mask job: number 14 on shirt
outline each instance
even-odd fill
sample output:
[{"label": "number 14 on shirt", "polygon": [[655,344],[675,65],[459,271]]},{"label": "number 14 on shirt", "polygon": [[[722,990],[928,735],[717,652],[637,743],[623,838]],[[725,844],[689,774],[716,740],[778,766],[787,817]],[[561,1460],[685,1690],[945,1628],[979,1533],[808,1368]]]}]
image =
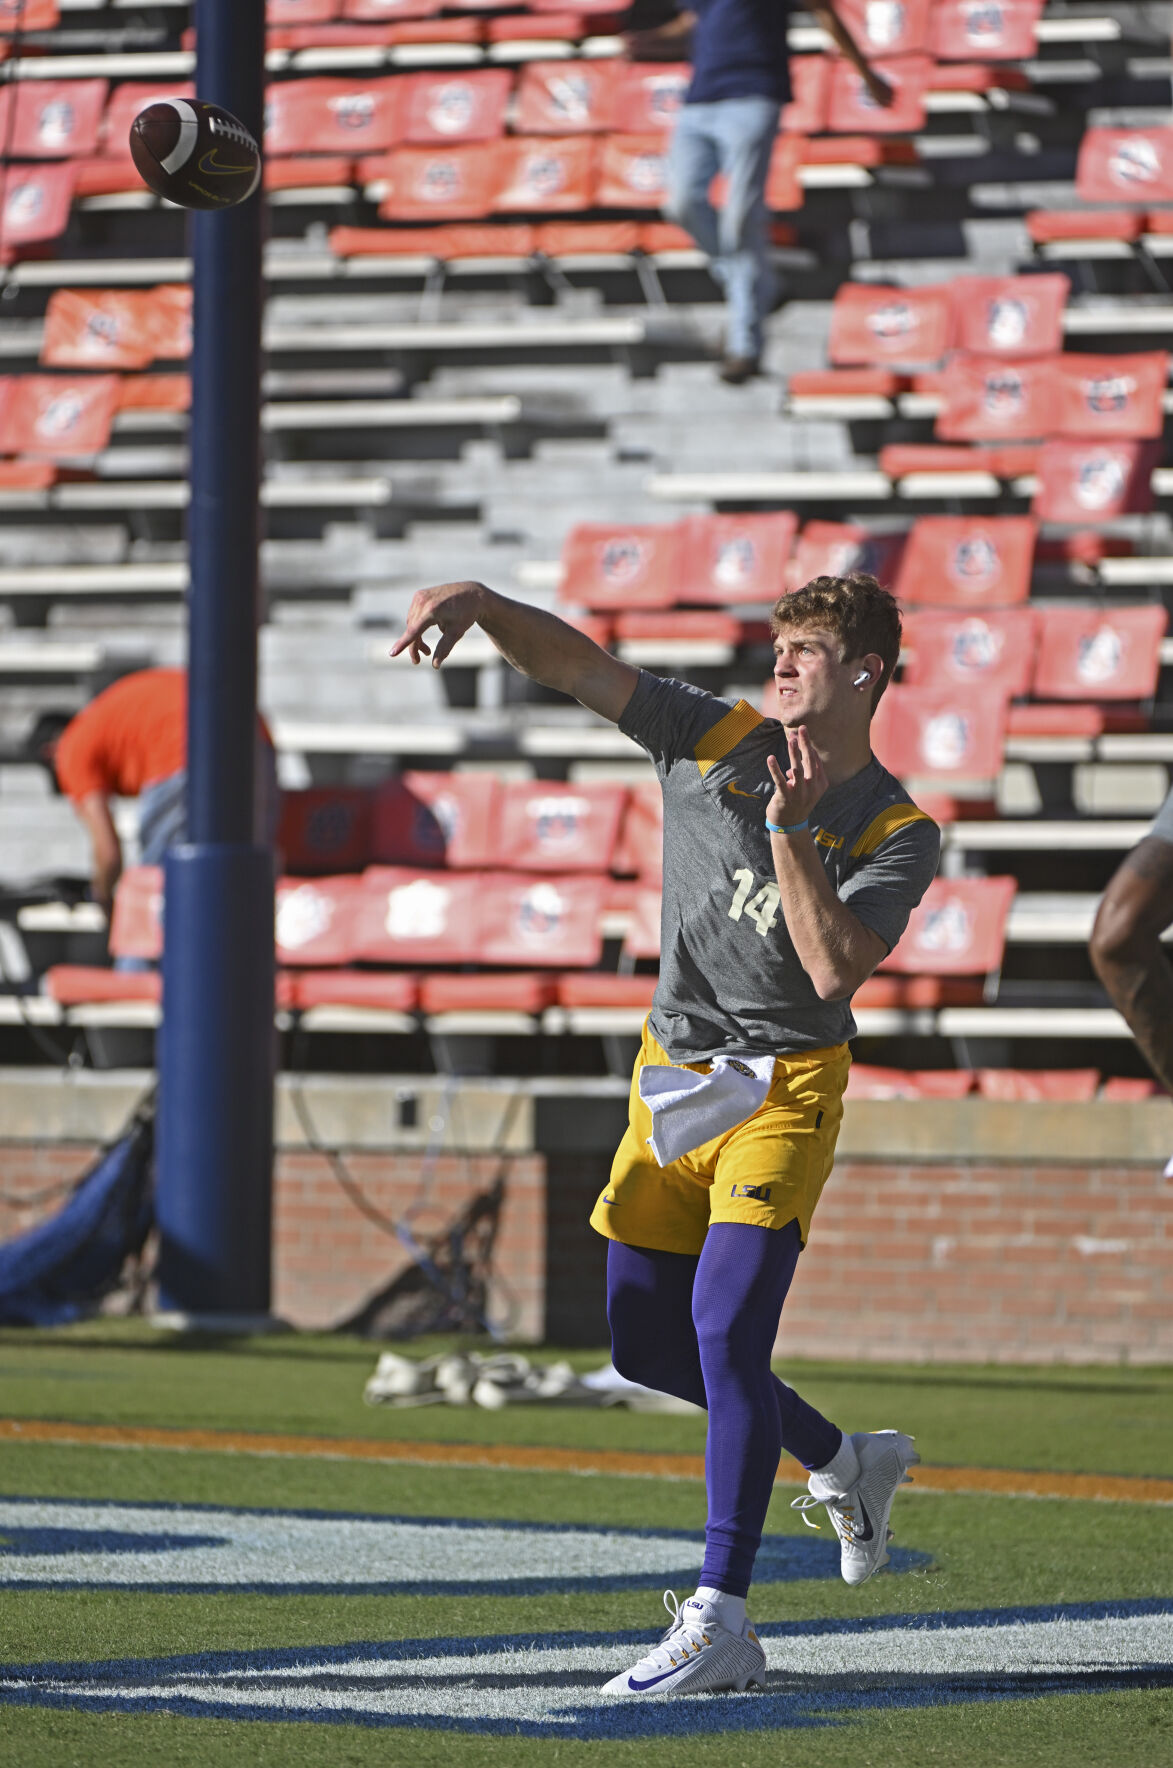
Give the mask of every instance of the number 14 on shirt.
[{"label": "number 14 on shirt", "polygon": [[764,938],[775,925],[780,902],[780,891],[775,882],[766,883],[751,897],[756,881],[755,875],[749,868],[739,868],[732,873],[737,885],[728,913],[730,919],[737,921],[745,915],[755,923],[759,934]]}]

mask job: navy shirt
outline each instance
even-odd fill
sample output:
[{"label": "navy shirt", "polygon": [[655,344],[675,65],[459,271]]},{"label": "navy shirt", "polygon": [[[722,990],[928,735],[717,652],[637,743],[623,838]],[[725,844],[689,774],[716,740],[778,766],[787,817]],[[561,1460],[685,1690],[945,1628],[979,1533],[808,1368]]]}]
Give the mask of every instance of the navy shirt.
[{"label": "navy shirt", "polygon": [[696,14],[692,51],[693,75],[685,103],[698,104],[750,96],[765,97],[782,105],[791,98],[787,36],[789,0],[688,0],[688,9]]}]

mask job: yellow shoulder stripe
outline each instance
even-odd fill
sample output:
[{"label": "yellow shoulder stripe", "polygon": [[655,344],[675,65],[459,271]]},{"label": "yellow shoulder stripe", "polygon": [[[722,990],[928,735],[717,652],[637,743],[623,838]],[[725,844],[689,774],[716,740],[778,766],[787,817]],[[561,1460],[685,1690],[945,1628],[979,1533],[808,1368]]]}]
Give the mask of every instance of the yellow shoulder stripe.
[{"label": "yellow shoulder stripe", "polygon": [[933,822],[929,816],[913,804],[895,804],[888,807],[877,815],[858,839],[851,850],[851,857],[860,857],[876,851],[886,839],[900,830],[918,821]]},{"label": "yellow shoulder stripe", "polygon": [[705,734],[693,751],[703,778],[710,767],[730,753],[764,719],[746,700],[739,700],[734,707]]}]

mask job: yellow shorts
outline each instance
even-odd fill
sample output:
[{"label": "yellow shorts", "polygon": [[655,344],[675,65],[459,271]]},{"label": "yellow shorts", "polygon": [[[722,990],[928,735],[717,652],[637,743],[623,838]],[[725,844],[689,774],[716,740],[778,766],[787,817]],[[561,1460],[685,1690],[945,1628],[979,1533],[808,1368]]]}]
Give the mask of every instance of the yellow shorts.
[{"label": "yellow shorts", "polygon": [[[768,1098],[751,1118],[663,1168],[656,1164],[646,1140],[652,1129],[651,1112],[638,1093],[641,1067],[672,1063],[645,1026],[631,1086],[628,1127],[613,1162],[610,1179],[591,1215],[591,1225],[604,1236],[635,1246],[699,1256],[710,1222],[735,1222],[779,1229],[796,1219],[805,1245],[813,1212],[832,1166],[850,1060],[847,1044],[777,1058]],[[711,1064],[679,1064],[705,1074]]]}]

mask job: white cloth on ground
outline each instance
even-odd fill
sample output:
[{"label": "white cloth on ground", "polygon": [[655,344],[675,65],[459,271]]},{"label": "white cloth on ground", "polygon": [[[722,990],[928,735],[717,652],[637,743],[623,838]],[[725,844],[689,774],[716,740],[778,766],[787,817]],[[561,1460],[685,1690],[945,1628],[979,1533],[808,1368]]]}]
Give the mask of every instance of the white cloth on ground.
[{"label": "white cloth on ground", "polygon": [[642,1067],[639,1078],[639,1095],[651,1111],[653,1129],[646,1141],[661,1168],[749,1119],[764,1103],[774,1076],[775,1057],[717,1056],[707,1074],[671,1065]]}]

